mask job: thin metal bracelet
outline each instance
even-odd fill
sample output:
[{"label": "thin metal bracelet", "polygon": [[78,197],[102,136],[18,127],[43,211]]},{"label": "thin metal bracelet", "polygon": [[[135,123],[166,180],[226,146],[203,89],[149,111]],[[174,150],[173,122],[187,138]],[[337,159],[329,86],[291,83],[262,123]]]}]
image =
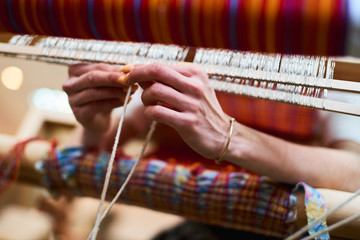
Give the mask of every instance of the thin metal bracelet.
[{"label": "thin metal bracelet", "polygon": [[220,157],[217,159],[215,159],[215,163],[217,164],[221,164],[224,159],[224,158],[226,154],[232,137],[233,129],[234,124],[235,120],[234,118],[230,118],[230,127],[228,139],[224,150]]}]

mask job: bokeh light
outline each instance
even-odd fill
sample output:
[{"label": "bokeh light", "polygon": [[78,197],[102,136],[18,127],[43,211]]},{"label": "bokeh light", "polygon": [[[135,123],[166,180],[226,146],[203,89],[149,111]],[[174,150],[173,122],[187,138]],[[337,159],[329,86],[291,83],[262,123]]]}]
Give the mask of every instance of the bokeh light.
[{"label": "bokeh light", "polygon": [[68,102],[68,98],[65,92],[59,90],[55,90],[46,88],[40,88],[35,91],[31,96],[31,98],[30,102],[36,107],[40,109],[59,112],[66,113],[72,113],[72,111]]},{"label": "bokeh light", "polygon": [[23,72],[20,68],[13,66],[9,66],[4,69],[1,74],[1,80],[4,86],[9,89],[12,90],[18,90],[21,86],[23,82]]}]

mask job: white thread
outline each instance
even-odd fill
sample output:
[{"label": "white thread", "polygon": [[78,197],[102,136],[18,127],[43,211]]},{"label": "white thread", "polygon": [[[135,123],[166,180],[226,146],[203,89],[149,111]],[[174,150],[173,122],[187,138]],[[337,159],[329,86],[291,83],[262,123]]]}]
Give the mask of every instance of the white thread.
[{"label": "white thread", "polygon": [[[305,232],[309,230],[309,229],[313,227],[318,223],[341,208],[351,201],[360,194],[360,189],[359,189],[350,197],[332,209],[327,212],[324,213],[318,218],[313,222],[310,224],[305,226],[293,234],[287,237],[285,240],[291,240],[295,239],[299,237]],[[351,218],[350,216],[349,218]],[[354,218],[353,220],[355,220]]]},{"label": "white thread", "polygon": [[[139,154],[133,166],[126,179],[119,190],[116,195],[107,207],[103,212],[100,219],[99,226],[101,222],[106,216],[110,210],[117,201],[121,195],[123,191],[127,185],[133,174],[138,164],[142,158],[145,150],[151,139],[156,127],[157,122],[155,121],[153,121],[150,128],[148,133],[147,134],[145,141]],[[94,236],[96,237],[95,233],[93,233],[95,229],[93,229],[89,235],[90,238],[90,236]]]},{"label": "white thread", "polygon": [[131,85],[128,89],[124,104],[122,113],[118,127],[113,147],[106,174],[103,187],[100,201],[96,218],[94,227],[93,228],[92,232],[94,232],[92,235],[90,234],[87,239],[95,240],[98,232],[99,227],[101,220],[101,215],[103,207],[103,205],[105,201],[106,194],[111,173],[113,164],[115,157],[118,144],[125,115],[127,105],[129,101],[129,100],[132,87]]},{"label": "white thread", "polygon": [[360,213],[357,213],[338,222],[334,224],[329,227],[322,230],[312,235],[305,238],[300,239],[303,240],[308,240],[313,239],[318,236],[323,234],[324,233],[329,232],[337,228],[353,221],[359,218],[360,217]]}]

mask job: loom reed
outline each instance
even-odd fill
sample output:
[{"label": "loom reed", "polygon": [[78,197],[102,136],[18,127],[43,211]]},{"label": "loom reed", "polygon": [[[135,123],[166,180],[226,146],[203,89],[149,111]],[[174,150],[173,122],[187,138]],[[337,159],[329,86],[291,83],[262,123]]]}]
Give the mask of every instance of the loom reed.
[{"label": "loom reed", "polygon": [[332,79],[335,65],[334,59],[322,57],[251,53],[218,49],[207,49],[199,48],[195,50],[188,47],[173,45],[92,40],[75,39],[59,37],[39,37],[28,35],[14,35],[7,44],[0,43],[0,54],[57,64],[92,63],[102,62],[116,65],[135,64],[149,64],[157,62],[176,65],[180,62],[192,62],[192,64],[202,66],[208,74],[213,88],[218,91],[248,96],[330,111],[360,116],[360,106],[327,99],[327,90],[331,90],[360,93],[360,84],[356,82]]}]

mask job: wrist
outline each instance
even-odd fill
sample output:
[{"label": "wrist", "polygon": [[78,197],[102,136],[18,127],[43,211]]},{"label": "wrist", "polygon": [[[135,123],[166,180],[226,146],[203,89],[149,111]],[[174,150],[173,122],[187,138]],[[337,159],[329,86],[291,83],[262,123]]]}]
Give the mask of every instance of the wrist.
[{"label": "wrist", "polygon": [[103,142],[104,137],[105,133],[103,132],[94,131],[84,128],[83,128],[81,136],[82,136],[81,140],[81,144],[86,147],[90,147],[90,148],[94,147],[101,148],[100,144]]},{"label": "wrist", "polygon": [[252,143],[251,129],[250,129],[243,125],[235,121],[234,123],[232,136],[226,153],[224,159],[228,161],[237,165],[242,165],[244,160],[245,159],[249,159],[251,155],[251,148],[253,141]]},{"label": "wrist", "polygon": [[227,153],[229,147],[229,143],[230,144],[233,132],[235,120],[234,118],[230,118],[229,123],[230,121],[230,127],[226,142],[224,149],[219,158],[215,159],[215,163],[217,164],[221,164],[225,157]]}]

